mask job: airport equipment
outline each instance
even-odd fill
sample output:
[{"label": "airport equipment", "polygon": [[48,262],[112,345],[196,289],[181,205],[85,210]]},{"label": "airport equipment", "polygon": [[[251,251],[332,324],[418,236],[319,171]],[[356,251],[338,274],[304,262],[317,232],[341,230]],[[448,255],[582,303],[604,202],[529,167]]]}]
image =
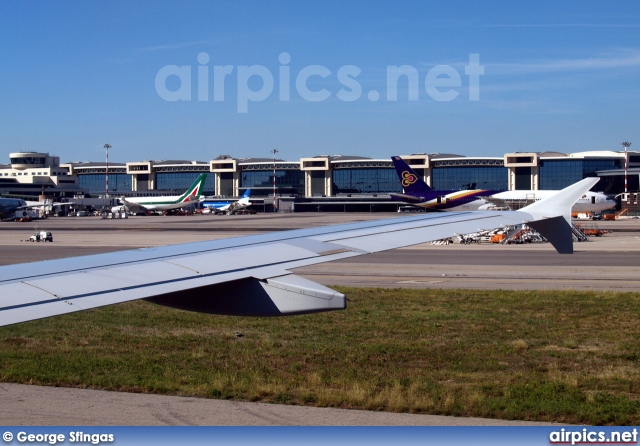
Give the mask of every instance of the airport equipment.
[{"label": "airport equipment", "polygon": [[39,241],[48,242],[53,242],[53,237],[51,232],[45,231],[39,231],[34,234],[34,235],[30,236],[29,241],[32,242],[41,242]]}]

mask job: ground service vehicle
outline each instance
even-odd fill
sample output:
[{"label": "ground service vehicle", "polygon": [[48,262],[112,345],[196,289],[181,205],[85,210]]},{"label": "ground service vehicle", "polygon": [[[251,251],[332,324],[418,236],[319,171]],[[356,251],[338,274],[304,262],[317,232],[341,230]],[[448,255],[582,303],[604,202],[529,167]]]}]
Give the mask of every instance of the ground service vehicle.
[{"label": "ground service vehicle", "polygon": [[53,242],[52,232],[42,231],[38,231],[28,239],[32,242],[39,242],[41,241],[46,242]]}]

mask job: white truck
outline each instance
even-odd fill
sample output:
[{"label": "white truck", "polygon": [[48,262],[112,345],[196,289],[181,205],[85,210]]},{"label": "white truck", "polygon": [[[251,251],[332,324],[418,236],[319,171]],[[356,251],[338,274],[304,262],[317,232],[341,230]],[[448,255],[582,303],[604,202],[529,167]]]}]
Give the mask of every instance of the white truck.
[{"label": "white truck", "polygon": [[39,241],[48,242],[53,242],[53,240],[52,233],[47,231],[37,231],[34,235],[30,236],[29,241],[34,242],[41,242]]}]

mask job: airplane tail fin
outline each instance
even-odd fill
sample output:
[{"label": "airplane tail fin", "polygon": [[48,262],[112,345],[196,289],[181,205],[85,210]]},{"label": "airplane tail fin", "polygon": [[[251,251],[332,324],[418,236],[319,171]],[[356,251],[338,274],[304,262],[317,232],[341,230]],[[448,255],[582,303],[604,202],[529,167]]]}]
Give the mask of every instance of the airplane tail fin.
[{"label": "airplane tail fin", "polygon": [[401,182],[403,189],[406,194],[421,193],[427,192],[433,189],[425,183],[405,161],[398,156],[393,156],[392,159],[399,178]]},{"label": "airplane tail fin", "polygon": [[549,241],[559,253],[573,253],[573,248],[571,218],[571,208],[575,202],[598,182],[600,178],[586,178],[563,189],[556,194],[525,207],[520,210],[533,216],[537,220],[525,223],[537,231]]},{"label": "airplane tail fin", "polygon": [[206,172],[202,174],[198,176],[198,177],[185,193],[179,198],[178,202],[186,202],[199,201],[199,200],[203,194],[204,186],[207,176]]},{"label": "airplane tail fin", "polygon": [[251,189],[247,189],[241,197],[242,198],[249,198],[250,196]]}]

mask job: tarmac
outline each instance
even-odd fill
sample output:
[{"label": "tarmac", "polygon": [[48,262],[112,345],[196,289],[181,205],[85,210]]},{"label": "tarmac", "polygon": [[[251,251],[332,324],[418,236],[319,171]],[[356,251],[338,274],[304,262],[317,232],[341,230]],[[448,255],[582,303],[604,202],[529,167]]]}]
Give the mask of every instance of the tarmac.
[{"label": "tarmac", "polygon": [[[427,288],[534,289],[568,289],[634,291],[639,289],[640,277],[637,273],[640,265],[640,219],[595,222],[587,221],[579,222],[582,226],[614,231],[599,237],[590,237],[588,242],[574,243],[574,255],[558,255],[549,243],[506,245],[489,243],[466,245],[440,245],[426,244],[297,269],[295,273],[326,285]],[[120,220],[102,220],[98,217],[76,217],[54,218],[26,223],[3,222],[0,226],[0,244],[3,248],[0,264],[21,263],[129,249],[193,242],[261,233],[400,216],[392,213],[277,213],[269,214],[222,216],[213,215],[136,217]],[[53,232],[54,243],[33,243],[26,241],[36,228]]]},{"label": "tarmac", "polygon": [[[294,272],[324,285],[427,288],[525,289],[559,289],[637,291],[640,283],[640,220],[624,220],[582,223],[614,232],[574,244],[574,255],[558,255],[549,243],[519,245],[483,244],[422,245],[301,268]],[[178,397],[0,383],[0,424],[7,425],[237,425],[334,425],[398,425],[452,425],[535,425],[527,422],[447,417],[291,406]],[[278,213],[253,215],[221,216],[215,215],[135,217],[119,220],[103,220],[98,217],[60,217],[26,223],[0,222],[1,265],[179,243],[187,243],[267,232],[400,216],[393,214],[361,213]],[[53,232],[54,243],[26,242],[36,229]]]}]

